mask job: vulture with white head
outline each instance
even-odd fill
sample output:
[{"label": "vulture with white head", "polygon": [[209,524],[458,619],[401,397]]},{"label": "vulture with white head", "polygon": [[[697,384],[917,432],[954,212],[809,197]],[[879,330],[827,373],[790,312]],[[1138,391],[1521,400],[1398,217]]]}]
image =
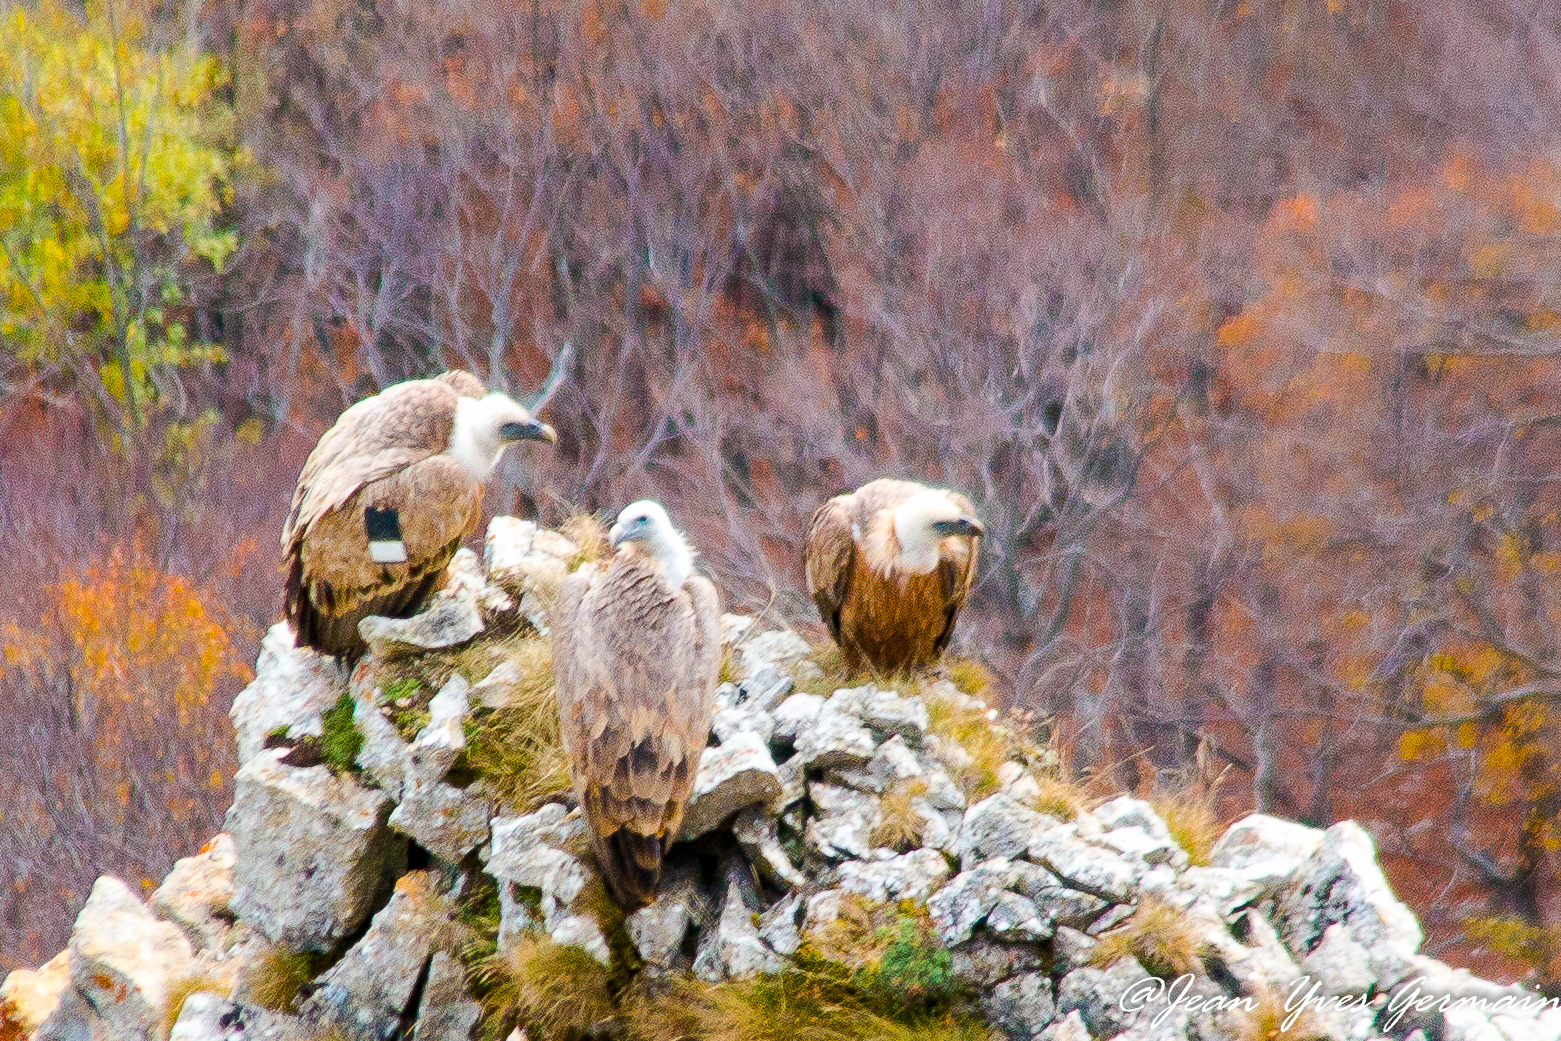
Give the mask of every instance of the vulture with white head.
[{"label": "vulture with white head", "polygon": [[969,499],[959,493],[902,480],[880,479],[826,502],[814,512],[803,554],[808,589],[851,670],[869,666],[883,674],[933,664],[950,641],[957,615],[973,583],[982,528]]},{"label": "vulture with white head", "polygon": [[399,383],[348,408],[312,451],[301,474],[280,542],[288,569],[284,609],[299,644],[333,656],[355,658],[366,649],[357,624],[367,616],[409,617],[444,580],[446,567],[479,518],[484,489],[508,445],[525,440],[557,441],[554,431],[505,394],[490,393],[472,373],[454,370],[433,378]]},{"label": "vulture with white head", "polygon": [[617,902],[631,910],[653,901],[663,859],[681,821],[710,729],[721,654],[718,598],[712,582],[694,572],[694,552],[659,504],[646,500],[625,507],[608,535],[616,554],[604,566],[587,565],[566,578],[556,598],[552,620],[553,664],[563,740],[570,759],[574,790],[588,822],[599,867]]}]

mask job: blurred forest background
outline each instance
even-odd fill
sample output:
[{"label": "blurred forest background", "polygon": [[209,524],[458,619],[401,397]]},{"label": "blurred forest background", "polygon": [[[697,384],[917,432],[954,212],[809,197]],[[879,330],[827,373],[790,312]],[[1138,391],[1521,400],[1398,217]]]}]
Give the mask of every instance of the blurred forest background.
[{"label": "blurred forest background", "polygon": [[306,451],[347,404],[390,383],[460,365],[522,397],[563,372],[546,416],[561,432],[559,450],[511,452],[487,508],[552,521],[652,494],[688,529],[731,603],[811,625],[796,548],[821,498],[880,474],[910,475],[970,492],[990,533],[961,645],[996,671],[1008,702],[1054,718],[1076,767],[1108,787],[1140,789],[1227,766],[1221,806],[1230,818],[1256,807],[1318,825],[1353,816],[1372,828],[1394,884],[1422,917],[1439,958],[1561,989],[1561,10],[1548,0],[810,0],[440,0],[0,0],[0,971],[50,957],[99,871],[148,885],[220,827],[234,765],[227,709],[280,605],[277,534]]}]

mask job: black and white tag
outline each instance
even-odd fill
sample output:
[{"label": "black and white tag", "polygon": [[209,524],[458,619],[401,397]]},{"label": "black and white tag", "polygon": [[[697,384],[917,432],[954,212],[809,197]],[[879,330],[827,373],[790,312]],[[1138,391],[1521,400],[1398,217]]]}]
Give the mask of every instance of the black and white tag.
[{"label": "black and white tag", "polygon": [[368,506],[365,510],[365,526],[369,541],[369,550],[371,561],[379,564],[402,563],[407,562],[407,553],[402,537],[397,510],[388,508],[382,509]]}]

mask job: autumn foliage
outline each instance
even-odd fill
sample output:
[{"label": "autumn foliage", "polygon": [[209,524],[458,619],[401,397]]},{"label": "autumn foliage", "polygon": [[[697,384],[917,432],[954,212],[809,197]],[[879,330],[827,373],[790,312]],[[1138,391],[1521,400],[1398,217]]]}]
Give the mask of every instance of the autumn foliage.
[{"label": "autumn foliage", "polygon": [[46,957],[58,934],[52,920],[69,919],[104,863],[113,863],[123,876],[147,889],[163,876],[169,851],[185,850],[217,824],[212,808],[231,796],[234,751],[230,728],[211,702],[230,697],[251,675],[232,642],[248,633],[188,580],[161,572],[141,546],[114,546],[102,560],[39,592],[40,612],[0,630],[0,681],[6,690],[8,754],[0,763],[0,858],[11,867],[9,891],[0,896],[7,926],[7,955],[19,961]]},{"label": "autumn foliage", "polygon": [[[100,435],[117,399],[26,339],[5,338],[0,532],[65,550],[7,577],[53,643],[19,643],[39,666],[3,677],[5,701],[59,705],[35,725],[48,741],[68,740],[71,699],[29,693],[74,669],[105,690],[135,690],[135,668],[90,666],[153,653],[219,663],[157,687],[156,711],[217,735],[235,672],[276,610],[275,533],[307,447],[348,403],[386,384],[459,364],[520,395],[561,374],[547,417],[562,437],[556,453],[510,458],[487,507],[553,521],[654,494],[690,532],[728,601],[811,625],[796,550],[810,511],[826,496],[879,475],[915,476],[969,492],[990,535],[961,646],[993,669],[1001,696],[1049,716],[1072,763],[1104,785],[1155,793],[1200,763],[1225,772],[1218,809],[1228,818],[1257,807],[1319,825],[1354,816],[1372,828],[1394,882],[1424,920],[1439,957],[1561,986],[1561,403],[1561,139],[1561,24],[1526,5],[1390,0],[898,5],[756,2],[215,0],[197,9],[139,7],[150,51],[192,46],[210,62],[199,103],[232,114],[234,133],[179,146],[220,151],[198,235],[232,233],[232,249],[178,254],[178,300],[160,314],[213,351],[158,355],[155,414],[127,446]],[[68,603],[124,568],[141,569],[133,538],[155,547],[157,581],[203,604],[189,644],[117,621],[79,646]],[[52,750],[34,773],[36,796],[118,791],[114,763],[79,758],[61,789]],[[62,934],[66,907],[16,898],[3,935]],[[106,840],[81,856],[78,877],[139,862]],[[98,308],[93,373],[111,372],[118,336]],[[73,277],[96,279],[108,254],[88,248]],[[136,238],[149,259],[194,236]],[[128,612],[157,617],[150,590]]]}]

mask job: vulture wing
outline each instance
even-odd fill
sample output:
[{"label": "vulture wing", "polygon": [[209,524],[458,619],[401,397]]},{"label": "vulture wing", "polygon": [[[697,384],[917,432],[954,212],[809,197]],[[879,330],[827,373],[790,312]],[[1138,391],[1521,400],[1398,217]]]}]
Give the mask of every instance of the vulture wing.
[{"label": "vulture wing", "polygon": [[[445,567],[477,517],[483,487],[460,464],[445,455],[464,382],[477,383],[468,373],[453,373],[444,378],[401,383],[350,407],[314,448],[300,478],[281,540],[288,567],[285,608],[300,643],[337,656],[362,652],[357,623],[368,615],[406,616],[438,586]],[[387,557],[371,551],[369,525],[377,522],[387,529],[392,551]]]},{"label": "vulture wing", "polygon": [[445,450],[453,427],[459,393],[447,381],[420,380],[396,385],[347,409],[311,452],[300,477],[282,536],[283,553],[290,553],[317,519],[347,502],[361,487]]},{"label": "vulture wing", "polygon": [[834,641],[840,643],[840,612],[848,594],[853,558],[857,551],[853,536],[853,520],[850,496],[836,496],[819,507],[813,515],[803,554],[805,574],[809,591]]},{"label": "vulture wing", "polygon": [[556,600],[553,657],[562,733],[570,758],[576,794],[590,826],[600,867],[617,900],[630,908],[653,900],[663,858],[680,822],[708,736],[721,649],[715,588],[703,577],[691,577],[677,596],[668,591],[655,564],[631,548],[620,551],[605,571],[585,568],[566,579]]}]

